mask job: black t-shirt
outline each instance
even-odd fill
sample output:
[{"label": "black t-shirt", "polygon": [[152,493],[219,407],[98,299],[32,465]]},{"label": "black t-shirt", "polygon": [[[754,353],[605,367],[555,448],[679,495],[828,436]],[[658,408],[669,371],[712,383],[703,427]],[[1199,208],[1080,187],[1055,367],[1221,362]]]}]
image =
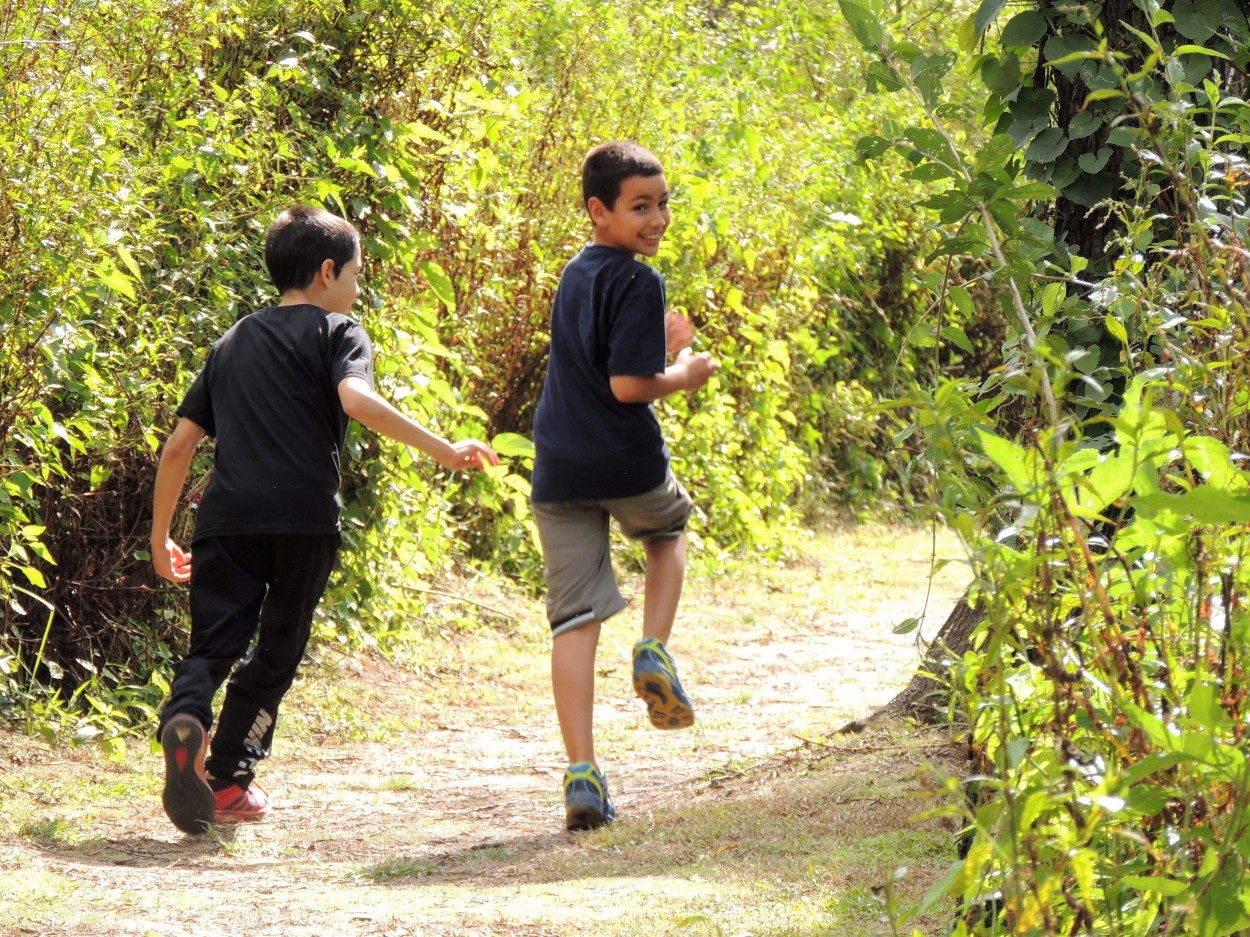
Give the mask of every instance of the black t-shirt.
[{"label": "black t-shirt", "polygon": [[356,375],[373,387],[371,344],[363,328],[347,317],[309,304],[267,308],[242,318],[214,344],[201,371],[176,411],[217,439],[214,470],[201,500],[193,539],[251,532],[329,534],[339,531],[340,462],[349,420],[340,403],[336,387],[343,378]]},{"label": "black t-shirt", "polygon": [[650,403],[622,403],[613,396],[609,383],[612,376],[655,376],[666,368],[665,293],[662,276],[624,251],[592,244],[572,259],[562,273],[553,306],[548,370],[534,425],[536,455],[532,478],[532,500],[541,504],[622,497],[644,493],[660,485],[668,472],[669,454]]}]

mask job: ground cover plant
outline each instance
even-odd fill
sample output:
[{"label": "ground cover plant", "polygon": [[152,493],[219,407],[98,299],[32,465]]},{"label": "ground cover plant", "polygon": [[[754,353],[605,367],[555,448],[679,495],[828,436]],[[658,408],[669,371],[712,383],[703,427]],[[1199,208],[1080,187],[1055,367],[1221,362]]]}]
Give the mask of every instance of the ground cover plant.
[{"label": "ground cover plant", "polygon": [[[982,256],[1009,325],[1006,366],[978,382],[949,381],[909,398],[922,406],[917,431],[937,472],[944,514],[966,539],[978,580],[971,597],[984,604],[984,624],[954,667],[953,717],[968,726],[980,777],[968,790],[966,854],[930,896],[955,896],[962,910],[953,934],[1236,934],[1250,925],[1245,876],[1247,775],[1242,753],[1246,570],[1245,361],[1250,284],[1244,151],[1250,115],[1245,99],[1250,32],[1244,5],[1137,2],[1090,6],[982,3],[964,23],[966,60],[946,49],[925,50],[879,24],[871,4],[841,4],[860,41],[875,54],[869,85],[913,97],[931,117],[924,126],[864,139],[865,156],[894,147],[908,153],[922,177],[948,179],[949,189],[929,201],[953,236],[933,254]],[[983,79],[989,93],[976,116],[944,99],[943,85],[959,64]],[[980,148],[965,151],[944,128],[961,120],[980,120],[989,132]],[[932,281],[939,295],[965,288],[949,276]]]}]

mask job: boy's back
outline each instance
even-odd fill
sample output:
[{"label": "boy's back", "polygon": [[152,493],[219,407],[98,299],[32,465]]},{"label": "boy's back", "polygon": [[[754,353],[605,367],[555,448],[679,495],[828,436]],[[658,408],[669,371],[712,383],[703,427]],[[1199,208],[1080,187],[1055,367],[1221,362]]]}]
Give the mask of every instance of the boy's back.
[{"label": "boy's back", "polygon": [[217,438],[215,468],[204,495],[196,525],[195,538],[254,532],[313,534],[335,533],[338,529],[340,460],[349,419],[339,403],[338,382],[353,375],[372,383],[371,349],[365,331],[348,317],[307,304],[266,308],[241,319],[212,347],[203,370],[177,411]]},{"label": "boy's back", "polygon": [[655,374],[665,370],[665,293],[661,275],[626,252],[607,246],[590,245],[573,258],[563,271],[553,306],[548,374],[533,426],[537,453],[532,478],[533,501],[544,503],[627,497],[649,491],[664,482],[669,455],[650,403],[623,403],[614,396],[609,382],[613,375]]}]

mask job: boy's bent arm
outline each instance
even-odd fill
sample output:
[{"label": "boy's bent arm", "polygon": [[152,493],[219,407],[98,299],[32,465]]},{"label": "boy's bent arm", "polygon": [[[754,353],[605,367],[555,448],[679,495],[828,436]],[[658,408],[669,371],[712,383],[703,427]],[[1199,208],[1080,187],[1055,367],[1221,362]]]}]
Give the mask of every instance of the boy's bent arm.
[{"label": "boy's bent arm", "polygon": [[680,391],[697,390],[703,386],[719,368],[719,362],[715,361],[708,352],[692,353],[687,348],[679,353],[675,362],[662,373],[650,376],[618,375],[610,377],[610,387],[617,400],[623,403],[649,403]]},{"label": "boy's bent arm", "polygon": [[153,566],[158,575],[173,582],[185,582],[191,577],[191,555],[170,538],[169,528],[197,446],[206,434],[203,428],[187,418],[181,418],[164,444],[155,482],[150,543]]},{"label": "boy's bent arm", "polygon": [[498,457],[490,447],[476,440],[465,440],[453,443],[433,433],[404,414],[370,388],[367,382],[357,377],[347,377],[338,384],[339,399],[345,413],[373,431],[419,450],[435,459],[441,466],[451,469],[482,468],[486,463],[498,465]]}]

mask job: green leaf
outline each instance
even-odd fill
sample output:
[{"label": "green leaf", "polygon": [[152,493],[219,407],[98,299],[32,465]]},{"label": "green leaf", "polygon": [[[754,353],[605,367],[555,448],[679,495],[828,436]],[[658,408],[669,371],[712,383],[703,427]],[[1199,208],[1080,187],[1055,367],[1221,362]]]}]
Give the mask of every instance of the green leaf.
[{"label": "green leaf", "polygon": [[1006,187],[994,196],[1013,200],[1040,201],[1048,201],[1058,196],[1058,190],[1052,185],[1041,182],[1028,182],[1016,186]]},{"label": "green leaf", "polygon": [[976,429],[983,454],[998,466],[1008,477],[1019,494],[1028,494],[1035,486],[1029,452],[1017,444],[1007,439],[994,435],[983,429]]},{"label": "green leaf", "polygon": [[961,349],[970,354],[974,353],[974,348],[963,329],[953,325],[948,325],[941,330],[940,334],[943,339],[952,343]]},{"label": "green leaf", "polygon": [[884,35],[879,15],[857,0],[839,0],[839,6],[855,37],[866,50],[872,52],[880,52],[883,47]]},{"label": "green leaf", "polygon": [[1239,495],[1206,486],[1201,486],[1183,494],[1160,492],[1133,498],[1132,503],[1149,516],[1154,516],[1161,512],[1166,512],[1193,518],[1196,523],[1220,526],[1231,524],[1250,524],[1250,495]]},{"label": "green leaf", "polygon": [[439,264],[433,261],[422,261],[419,265],[419,269],[430,288],[438,299],[445,305],[448,310],[454,312],[455,308],[455,301],[454,288],[450,278]]},{"label": "green leaf", "polygon": [[1097,174],[1106,166],[1114,150],[1110,147],[1104,146],[1095,153],[1087,153],[1081,154],[1078,160],[1078,164],[1085,173],[1092,174]]},{"label": "green leaf", "polygon": [[1250,914],[1247,914],[1244,895],[1245,883],[1245,869],[1240,855],[1234,850],[1229,850],[1223,857],[1220,865],[1206,887],[1198,889],[1198,937],[1228,937],[1241,932],[1250,921]]},{"label": "green leaf", "polygon": [[950,71],[957,59],[957,54],[952,51],[939,54],[922,56],[913,62],[911,70],[914,81],[928,107],[935,107],[941,102],[942,80]]},{"label": "green leaf", "polygon": [[1122,98],[1126,96],[1124,91],[1119,88],[1100,88],[1087,95],[1082,106],[1087,108],[1090,103],[1102,100],[1111,99]]},{"label": "green leaf", "polygon": [[976,234],[965,234],[952,238],[943,239],[926,257],[926,263],[930,263],[937,258],[965,254],[972,256],[980,256],[984,254],[988,246],[984,238]]},{"label": "green leaf", "polygon": [[956,177],[954,170],[947,166],[937,162],[927,161],[902,173],[903,178],[916,181],[927,182],[937,181]]},{"label": "green leaf", "polygon": [[142,280],[142,274],[141,270],[130,251],[123,244],[117,244],[116,249],[117,255],[136,280]]},{"label": "green leaf", "polygon": [[110,258],[104,258],[95,266],[94,271],[100,283],[110,291],[121,294],[129,299],[134,300],[136,295],[131,279],[116,266]]},{"label": "green leaf", "polygon": [[1018,145],[1023,145],[1040,131],[1049,127],[1051,108],[1056,99],[1055,92],[1048,88],[1039,89],[1027,88],[1022,89],[1016,100],[1011,104],[1010,111],[1012,121],[1007,131]]},{"label": "green leaf", "polygon": [[976,13],[975,26],[976,34],[982,37],[1006,4],[1006,0],[982,0]]},{"label": "green leaf", "polygon": [[1015,141],[1008,134],[997,134],[984,144],[976,154],[974,168],[976,173],[987,172],[1005,167],[1010,161],[1016,148]]},{"label": "green leaf", "polygon": [[1231,58],[1227,54],[1198,45],[1188,44],[1177,47],[1173,52],[1174,55],[1182,55],[1197,54],[1224,59]]},{"label": "green leaf", "polygon": [[90,474],[90,486],[92,490],[98,489],[102,485],[112,476],[112,470],[108,466],[101,464],[96,464],[92,466]]},{"label": "green leaf", "polygon": [[1208,680],[1194,683],[1190,690],[1187,702],[1190,717],[1196,725],[1208,731],[1214,732],[1218,726],[1222,712],[1219,705],[1216,689]]},{"label": "green leaf", "polygon": [[880,89],[889,92],[897,91],[904,87],[904,81],[894,69],[888,63],[881,61],[874,61],[868,67],[865,73],[865,82],[869,92],[874,92]]},{"label": "green leaf", "polygon": [[522,434],[510,433],[499,433],[491,439],[491,447],[501,456],[513,458],[533,458],[535,451],[533,442]]},{"label": "green leaf", "polygon": [[1023,78],[1018,57],[1013,53],[1005,56],[1001,59],[990,57],[982,61],[980,68],[981,77],[987,88],[1005,100],[1021,89]]},{"label": "green leaf", "polygon": [[1129,341],[1126,329],[1123,323],[1114,315],[1108,314],[1105,318],[1104,322],[1107,332],[1115,338],[1122,344],[1127,345]]},{"label": "green leaf", "polygon": [[1046,163],[1054,161],[1065,151],[1068,141],[1063,131],[1058,128],[1047,128],[1036,135],[1026,151],[1025,156],[1030,162]]},{"label": "green leaf", "polygon": [[1118,879],[1117,884],[1121,887],[1173,897],[1178,897],[1184,894],[1194,886],[1189,882],[1151,876],[1133,875],[1128,875]]},{"label": "green leaf", "polygon": [[946,137],[938,130],[925,127],[908,127],[904,132],[903,137],[915,146],[917,150],[926,155],[934,157],[944,162],[949,161],[951,157],[951,149]]},{"label": "green leaf", "polygon": [[1044,47],[1045,65],[1057,70],[1070,80],[1075,79],[1081,67],[1090,57],[1095,47],[1094,42],[1090,37],[1082,35],[1056,35],[1048,39]]},{"label": "green leaf", "polygon": [[892,634],[901,635],[911,633],[920,625],[920,618],[906,618],[892,629]]},{"label": "green leaf", "polygon": [[1003,46],[1024,47],[1032,47],[1047,31],[1048,27],[1046,19],[1039,10],[1028,10],[1015,15],[1005,26],[1001,35],[1001,42]]},{"label": "green leaf", "polygon": [[28,566],[18,566],[18,568],[33,587],[43,589],[48,587],[44,576],[38,569]]},{"label": "green leaf", "polygon": [[1081,507],[1092,514],[1099,514],[1130,491],[1136,467],[1130,455],[1104,455],[1086,476],[1082,485],[1078,485],[1078,498],[1081,503]]},{"label": "green leaf", "polygon": [[1215,35],[1221,23],[1219,7],[1213,0],[1177,0],[1171,10],[1177,32],[1196,43],[1201,43]]},{"label": "green leaf", "polygon": [[1069,122],[1066,132],[1069,139],[1074,140],[1084,139],[1097,131],[1103,124],[1103,119],[1090,110],[1081,110]]}]

